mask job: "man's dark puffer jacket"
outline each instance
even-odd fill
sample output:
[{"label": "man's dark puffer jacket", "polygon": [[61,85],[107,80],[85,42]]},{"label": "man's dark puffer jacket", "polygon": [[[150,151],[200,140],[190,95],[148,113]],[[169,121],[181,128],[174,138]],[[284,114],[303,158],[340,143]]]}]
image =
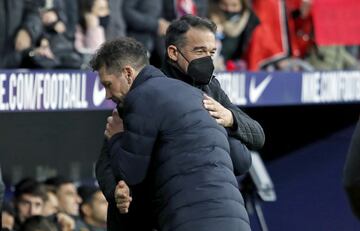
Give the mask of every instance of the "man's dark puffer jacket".
[{"label": "man's dark puffer jacket", "polygon": [[152,210],[156,217],[159,230],[184,231],[197,230],[212,231],[225,230],[229,231],[250,230],[248,218],[243,199],[239,191],[229,153],[230,149],[226,130],[216,123],[202,104],[203,96],[201,91],[183,82],[165,77],[163,73],[148,65],[140,73],[135,80],[124,102],[124,123],[125,131],[113,137],[109,143],[110,161],[114,174],[118,179],[123,179],[132,187],[144,182],[145,178],[151,182],[149,192],[152,198]]}]

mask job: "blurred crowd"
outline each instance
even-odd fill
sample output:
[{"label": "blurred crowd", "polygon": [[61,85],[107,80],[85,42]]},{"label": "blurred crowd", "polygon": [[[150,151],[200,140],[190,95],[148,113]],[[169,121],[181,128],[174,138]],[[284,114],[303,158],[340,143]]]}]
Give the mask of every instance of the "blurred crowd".
[{"label": "blurred crowd", "polygon": [[60,176],[56,176],[47,179],[41,182],[31,178],[25,178],[19,181],[14,187],[10,194],[5,199],[1,213],[2,217],[2,231],[37,231],[41,230],[56,231],[68,231],[72,230],[79,231],[106,231],[106,226],[107,212],[108,204],[102,192],[94,182],[78,185],[71,180]]},{"label": "blurred crowd", "polygon": [[59,68],[76,69],[88,69],[88,61],[93,53],[104,41],[123,36],[133,37],[142,42],[148,50],[153,65],[160,67],[165,53],[164,38],[169,22],[186,14],[191,14],[209,18],[217,24],[218,28],[217,34],[218,48],[217,54],[213,57],[218,71],[264,70],[268,71],[279,70],[295,71],[330,70],[349,70],[359,69],[359,52],[357,46],[348,47],[336,45],[330,46],[316,45],[314,37],[314,25],[312,19],[312,0],[152,0],[135,0],[129,1],[115,0],[0,0],[0,53],[2,57],[0,61],[0,68],[6,69],[13,68],[36,68],[55,69]]}]

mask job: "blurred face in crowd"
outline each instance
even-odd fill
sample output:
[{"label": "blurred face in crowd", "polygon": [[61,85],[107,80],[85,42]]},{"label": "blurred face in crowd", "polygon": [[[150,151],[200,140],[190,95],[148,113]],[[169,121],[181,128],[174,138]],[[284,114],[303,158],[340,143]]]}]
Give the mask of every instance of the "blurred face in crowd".
[{"label": "blurred face in crowd", "polygon": [[187,73],[188,68],[189,64],[192,60],[197,59],[208,56],[213,56],[216,51],[216,41],[214,33],[209,30],[201,28],[190,28],[185,35],[185,45],[182,47],[177,47],[171,44],[168,48],[168,55],[170,59],[177,63],[179,67],[183,72]]},{"label": "blurred face in crowd", "polygon": [[82,210],[85,216],[84,218],[87,223],[98,227],[102,227],[106,226],[107,216],[107,212],[108,204],[105,197],[104,196],[101,191],[97,191],[93,196],[93,197],[90,203],[85,204],[82,206]]},{"label": "blurred face in crowd", "polygon": [[68,214],[76,216],[79,215],[79,204],[81,203],[81,199],[78,194],[77,191],[76,186],[72,183],[68,183],[61,185],[57,191],[57,195],[59,202],[59,210]]},{"label": "blurred face in crowd", "polygon": [[117,73],[116,74],[108,72],[106,67],[104,66],[100,68],[99,73],[100,80],[106,90],[106,98],[111,100],[117,104],[123,101],[125,97],[129,91],[132,84],[133,80],[136,76],[136,71],[131,67],[127,65],[123,68]]},{"label": "blurred face in crowd", "polygon": [[224,11],[225,12],[233,13],[237,13],[241,11],[242,9],[242,7],[241,0],[219,0],[219,5],[220,9]]},{"label": "blurred face in crowd", "polygon": [[103,17],[109,15],[109,10],[108,1],[106,0],[95,0],[92,9],[92,13],[99,17]]},{"label": "blurred face in crowd", "polygon": [[36,196],[29,194],[23,194],[16,203],[17,213],[18,211],[18,216],[21,222],[25,221],[28,218],[32,216],[38,215],[42,215],[44,204],[44,202],[42,198],[38,196]]},{"label": "blurred face in crowd", "polygon": [[45,200],[43,212],[43,216],[49,216],[55,214],[59,211],[59,202],[57,197],[54,193],[50,192],[48,192],[47,195],[48,198],[46,202]]}]

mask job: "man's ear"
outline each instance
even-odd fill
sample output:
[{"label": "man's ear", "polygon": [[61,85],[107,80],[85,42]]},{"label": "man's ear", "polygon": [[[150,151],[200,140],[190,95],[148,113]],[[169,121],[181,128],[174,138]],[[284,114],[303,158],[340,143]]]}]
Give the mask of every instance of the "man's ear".
[{"label": "man's ear", "polygon": [[85,216],[90,216],[92,212],[92,210],[89,204],[83,204],[80,208],[82,212]]},{"label": "man's ear", "polygon": [[171,45],[170,44],[167,48],[167,52],[168,56],[172,61],[176,62],[178,61],[178,57],[179,53],[176,47],[177,46]]},{"label": "man's ear", "polygon": [[135,78],[136,77],[136,73],[135,69],[130,66],[131,65],[126,65],[123,69],[123,70],[125,73],[125,77],[129,85],[130,84],[131,84]]}]

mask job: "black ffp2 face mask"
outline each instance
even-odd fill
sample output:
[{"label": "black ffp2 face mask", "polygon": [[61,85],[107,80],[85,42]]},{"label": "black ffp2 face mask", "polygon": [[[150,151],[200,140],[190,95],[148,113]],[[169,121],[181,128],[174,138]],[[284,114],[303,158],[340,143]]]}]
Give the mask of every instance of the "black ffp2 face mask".
[{"label": "black ffp2 face mask", "polygon": [[195,59],[190,62],[188,66],[187,73],[194,81],[195,85],[205,85],[209,84],[213,76],[214,68],[213,60],[210,56],[206,56],[201,58]]},{"label": "black ffp2 face mask", "polygon": [[186,74],[190,77],[191,77],[195,85],[205,85],[209,84],[212,79],[214,70],[214,65],[211,56],[207,56],[195,59],[193,59],[190,63],[188,60],[182,53],[179,49],[179,52],[185,59],[189,64],[187,69],[187,73]]}]

